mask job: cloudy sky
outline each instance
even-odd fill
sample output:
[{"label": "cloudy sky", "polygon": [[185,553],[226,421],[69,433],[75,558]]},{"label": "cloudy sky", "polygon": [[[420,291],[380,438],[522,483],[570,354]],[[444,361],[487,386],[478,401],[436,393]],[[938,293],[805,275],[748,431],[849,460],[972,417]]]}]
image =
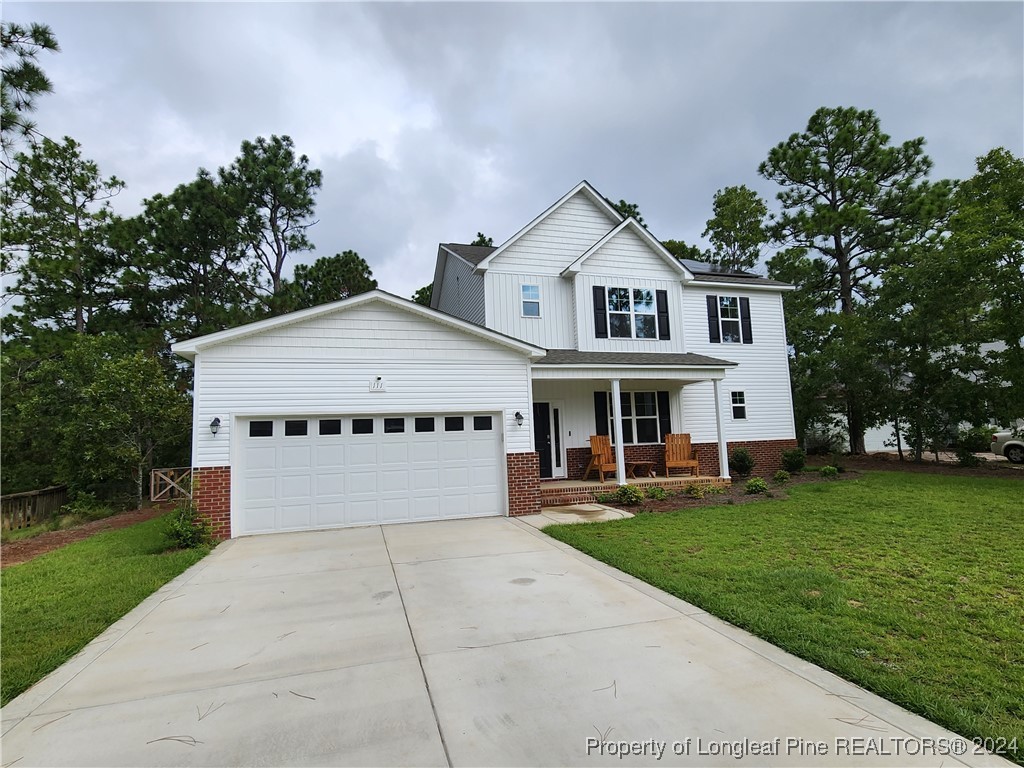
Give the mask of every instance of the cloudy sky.
[{"label": "cloudy sky", "polygon": [[431,280],[438,241],[469,242],[479,229],[501,243],[584,177],[608,197],[636,202],[655,236],[699,242],[716,189],[746,183],[771,200],[778,191],[756,174],[770,147],[802,128],[820,105],[872,108],[895,141],[924,135],[937,178],[971,176],[976,157],[999,145],[1024,154],[1024,3],[981,3],[482,3],[4,3],[4,19],[51,24],[63,50],[42,60],[56,91],[41,101],[36,121],[45,135],[75,137],[105,174],[115,174],[128,184],[116,208],[134,214],[143,199],[232,161],[243,139],[287,133],[325,176],[311,236],[318,249],[303,261],[353,248],[368,260],[382,288],[406,296]]}]

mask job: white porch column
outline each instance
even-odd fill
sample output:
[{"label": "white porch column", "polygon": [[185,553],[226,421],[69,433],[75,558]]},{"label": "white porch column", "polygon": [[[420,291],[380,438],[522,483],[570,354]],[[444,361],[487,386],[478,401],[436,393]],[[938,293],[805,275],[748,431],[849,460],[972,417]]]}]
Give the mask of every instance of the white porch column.
[{"label": "white porch column", "polygon": [[720,465],[720,477],[724,479],[730,479],[729,471],[727,443],[723,427],[720,397],[719,380],[715,379],[713,382],[714,400]]},{"label": "white porch column", "polygon": [[612,405],[614,417],[612,421],[617,470],[616,475],[617,482],[621,486],[627,484],[625,479],[626,473],[624,455],[621,405],[620,384],[620,379],[611,379],[612,391]]}]

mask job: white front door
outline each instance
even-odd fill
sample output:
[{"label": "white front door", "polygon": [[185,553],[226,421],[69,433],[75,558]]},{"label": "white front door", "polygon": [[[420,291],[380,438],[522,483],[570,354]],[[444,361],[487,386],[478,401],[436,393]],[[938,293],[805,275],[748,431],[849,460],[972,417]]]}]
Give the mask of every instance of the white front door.
[{"label": "white front door", "polygon": [[240,466],[233,473],[232,535],[498,515],[506,513],[504,469],[500,414],[451,414],[255,417],[238,420]]}]

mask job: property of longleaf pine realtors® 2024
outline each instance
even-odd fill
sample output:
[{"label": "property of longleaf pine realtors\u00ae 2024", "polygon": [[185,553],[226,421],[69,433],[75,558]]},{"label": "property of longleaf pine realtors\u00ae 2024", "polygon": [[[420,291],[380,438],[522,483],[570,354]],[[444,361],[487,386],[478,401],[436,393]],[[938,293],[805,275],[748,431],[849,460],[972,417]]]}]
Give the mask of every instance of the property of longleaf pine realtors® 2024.
[{"label": "property of longleaf pine realtors\u00ae 2024", "polygon": [[691,737],[671,742],[652,739],[642,741],[612,740],[589,737],[585,740],[587,753],[622,758],[633,756],[653,756],[660,761],[667,752],[674,755],[726,756],[738,759],[748,756],[775,756],[783,754],[794,756],[817,756],[834,755],[857,756],[877,755],[882,756],[920,755],[935,756],[962,756],[972,749],[979,755],[985,752],[981,745],[959,738],[863,737],[836,737],[832,743],[795,737],[779,737],[769,740],[707,740]]}]

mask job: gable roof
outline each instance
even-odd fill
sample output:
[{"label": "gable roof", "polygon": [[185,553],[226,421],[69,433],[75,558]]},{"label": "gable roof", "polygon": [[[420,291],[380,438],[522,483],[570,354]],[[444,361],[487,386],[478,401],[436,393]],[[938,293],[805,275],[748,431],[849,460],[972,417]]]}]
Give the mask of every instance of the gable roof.
[{"label": "gable roof", "polygon": [[466,263],[469,267],[474,267],[496,249],[492,246],[479,246],[451,243],[439,243],[438,252],[435,262],[435,268],[431,294],[430,307],[438,309],[439,300],[448,258],[454,256]]},{"label": "gable roof", "polygon": [[499,333],[420,305],[408,300],[380,290],[373,290],[350,298],[293,312],[172,344],[171,349],[173,353],[193,361],[197,353],[211,347],[323,316],[341,312],[370,303],[381,303],[456,329],[512,349],[536,359],[544,356],[545,350],[507,335]]},{"label": "gable roof", "polygon": [[636,234],[684,280],[691,280],[695,277],[692,272],[673,255],[641,225],[633,217],[629,217],[614,227],[602,238],[562,271],[561,275],[575,274],[581,271],[582,265],[586,260],[625,229],[630,229]]},{"label": "gable roof", "polygon": [[587,181],[583,180],[572,189],[523,228],[477,264],[477,269],[486,270],[491,261],[497,257],[543,221],[566,202],[578,194],[583,193],[599,208],[608,214],[611,220],[617,223],[623,221],[623,216]]},{"label": "gable roof", "polygon": [[451,243],[445,243],[441,246],[464,260],[475,266],[497,249],[493,246],[482,246]]}]

